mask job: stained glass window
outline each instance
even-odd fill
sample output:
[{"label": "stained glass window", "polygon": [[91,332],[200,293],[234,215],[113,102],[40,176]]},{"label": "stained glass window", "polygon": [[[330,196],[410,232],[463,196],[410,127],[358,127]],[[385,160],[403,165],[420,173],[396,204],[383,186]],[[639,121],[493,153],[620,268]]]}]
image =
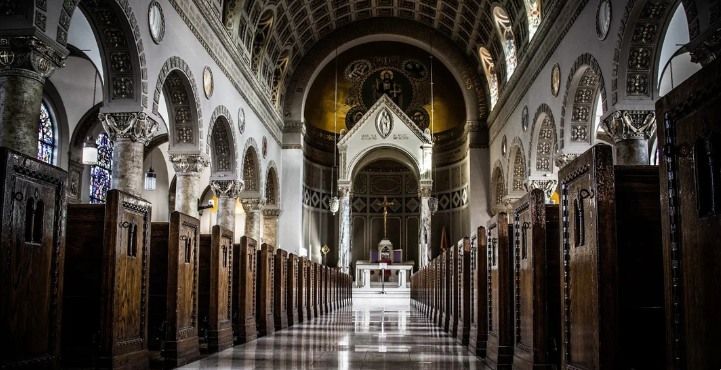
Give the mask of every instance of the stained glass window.
[{"label": "stained glass window", "polygon": [[106,133],[101,133],[96,141],[98,152],[97,163],[91,167],[90,178],[90,202],[96,204],[105,202],[107,192],[111,186],[111,176],[112,160],[113,144]]},{"label": "stained glass window", "polygon": [[48,107],[44,101],[41,106],[39,123],[38,148],[37,158],[49,164],[54,164],[56,143],[55,130],[55,123]]}]

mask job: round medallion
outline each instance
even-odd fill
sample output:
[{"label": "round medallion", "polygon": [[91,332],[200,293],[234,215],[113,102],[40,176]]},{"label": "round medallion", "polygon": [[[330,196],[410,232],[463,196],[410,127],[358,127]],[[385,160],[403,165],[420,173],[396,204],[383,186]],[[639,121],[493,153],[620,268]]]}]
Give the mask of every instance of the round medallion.
[{"label": "round medallion", "polygon": [[420,129],[424,130],[429,127],[430,117],[426,110],[422,108],[417,108],[410,112],[409,116]]},{"label": "round medallion", "polygon": [[208,99],[213,95],[214,87],[214,83],[212,71],[210,67],[206,66],[203,71],[203,86],[204,92],[206,96]]},{"label": "round medallion", "polygon": [[366,111],[360,106],[356,106],[351,108],[346,115],[345,125],[348,130],[352,129],[358,121],[362,118]]},{"label": "round medallion", "polygon": [[414,79],[419,80],[424,80],[428,75],[428,71],[425,65],[419,61],[414,59],[410,59],[403,62],[402,66],[407,75]]},{"label": "round medallion", "polygon": [[553,66],[551,76],[551,90],[553,97],[558,96],[558,94],[560,89],[561,79],[560,65],[557,63]]},{"label": "round medallion", "polygon": [[238,128],[240,135],[244,135],[245,125],[245,119],[246,121],[244,110],[243,108],[240,108],[238,112]]},{"label": "round medallion", "polygon": [[598,7],[596,17],[596,29],[597,35],[600,40],[605,40],[607,36],[610,29],[612,16],[612,11],[611,2],[608,0],[601,0]]},{"label": "round medallion", "polygon": [[163,11],[161,5],[155,0],[154,0],[149,4],[148,15],[148,21],[149,29],[151,37],[156,44],[159,44],[163,40],[165,32],[165,23]]},{"label": "round medallion", "polygon": [[267,138],[264,136],[262,139],[262,157],[265,159],[267,157],[268,145]]},{"label": "round medallion", "polygon": [[366,75],[371,69],[371,64],[368,60],[360,59],[362,60],[357,60],[350,63],[346,68],[344,72],[345,78],[349,80],[354,81],[359,79]]},{"label": "round medallion", "polygon": [[524,106],[522,113],[522,128],[525,133],[528,130],[529,124],[528,110],[528,106]]},{"label": "round medallion", "polygon": [[501,148],[501,152],[503,156],[506,156],[507,152],[507,139],[505,135],[504,135],[502,139]]}]

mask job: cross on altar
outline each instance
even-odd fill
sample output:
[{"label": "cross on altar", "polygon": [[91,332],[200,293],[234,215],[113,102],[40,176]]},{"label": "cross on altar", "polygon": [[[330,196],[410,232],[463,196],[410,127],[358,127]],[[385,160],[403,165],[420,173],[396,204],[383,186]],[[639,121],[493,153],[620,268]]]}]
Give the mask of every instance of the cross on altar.
[{"label": "cross on altar", "polygon": [[383,204],[382,202],[381,204],[383,207],[384,213],[383,211],[384,219],[383,217],[384,223],[384,239],[387,239],[387,218],[388,212],[387,208],[391,206],[395,205],[395,202],[388,202],[387,197],[388,196],[384,196]]}]

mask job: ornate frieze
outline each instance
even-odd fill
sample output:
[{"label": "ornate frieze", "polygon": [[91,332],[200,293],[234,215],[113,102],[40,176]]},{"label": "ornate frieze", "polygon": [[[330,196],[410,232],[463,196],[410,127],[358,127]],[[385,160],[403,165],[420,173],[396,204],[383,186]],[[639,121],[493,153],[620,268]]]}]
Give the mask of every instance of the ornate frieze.
[{"label": "ornate frieze", "polygon": [[105,130],[113,141],[120,139],[126,139],[147,144],[157,129],[158,125],[155,121],[142,112],[123,112],[119,113],[100,113],[98,117]]},{"label": "ornate frieze", "polygon": [[64,65],[64,61],[67,55],[67,51],[62,50],[35,36],[4,36],[0,38],[0,76],[9,75],[22,75],[42,82],[56,69]]},{"label": "ornate frieze", "polygon": [[655,133],[656,127],[656,123],[655,112],[643,110],[620,110],[613,113],[602,122],[607,132],[617,143],[624,140],[635,139],[649,139]]},{"label": "ornate frieze", "polygon": [[171,153],[170,156],[170,160],[173,165],[175,171],[180,174],[195,173],[201,172],[203,169],[209,165],[209,161],[206,155],[200,154],[193,154],[175,153]]}]

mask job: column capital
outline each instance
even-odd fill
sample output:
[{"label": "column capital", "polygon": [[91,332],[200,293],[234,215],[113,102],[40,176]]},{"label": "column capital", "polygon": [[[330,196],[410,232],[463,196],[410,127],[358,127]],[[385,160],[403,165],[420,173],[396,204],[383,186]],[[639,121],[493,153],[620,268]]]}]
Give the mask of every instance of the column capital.
[{"label": "column capital", "polygon": [[602,123],[607,132],[614,140],[617,143],[625,140],[644,139],[648,140],[655,133],[656,127],[656,121],[655,112],[651,110],[617,110],[609,115]]},{"label": "column capital", "polygon": [[9,75],[22,75],[42,82],[57,69],[64,65],[64,61],[68,54],[67,50],[63,50],[58,46],[46,41],[35,35],[5,35],[0,38],[0,76]]},{"label": "column capital", "polygon": [[215,196],[219,197],[223,196],[231,198],[238,198],[240,194],[244,188],[244,182],[241,180],[211,180],[210,185],[211,189],[215,195]]},{"label": "column capital", "polygon": [[556,166],[560,168],[564,167],[569,163],[576,159],[579,155],[580,154],[572,153],[566,153],[562,150],[558,150],[554,155],[554,161]]},{"label": "column capital", "polygon": [[524,185],[527,191],[530,192],[535,189],[539,189],[543,191],[547,199],[550,199],[558,184],[558,182],[556,179],[546,178],[528,178]]},{"label": "column capital", "polygon": [[262,211],[265,205],[265,200],[260,198],[244,198],[240,200],[243,208],[246,213],[254,212],[258,212]]},{"label": "column capital", "polygon": [[157,129],[158,125],[155,121],[142,112],[118,112],[116,113],[99,113],[98,117],[108,135],[113,142],[119,139],[126,139],[146,145],[150,140]]},{"label": "column capital", "polygon": [[338,188],[338,195],[339,199],[341,197],[350,196],[351,194],[351,186],[349,185],[339,185]]},{"label": "column capital", "polygon": [[264,208],[262,211],[263,216],[266,217],[279,217],[282,212],[280,208],[274,207],[270,208]]},{"label": "column capital", "polygon": [[170,160],[173,165],[175,171],[179,174],[186,174],[199,173],[205,168],[209,166],[209,161],[206,155],[199,154],[170,153]]}]

